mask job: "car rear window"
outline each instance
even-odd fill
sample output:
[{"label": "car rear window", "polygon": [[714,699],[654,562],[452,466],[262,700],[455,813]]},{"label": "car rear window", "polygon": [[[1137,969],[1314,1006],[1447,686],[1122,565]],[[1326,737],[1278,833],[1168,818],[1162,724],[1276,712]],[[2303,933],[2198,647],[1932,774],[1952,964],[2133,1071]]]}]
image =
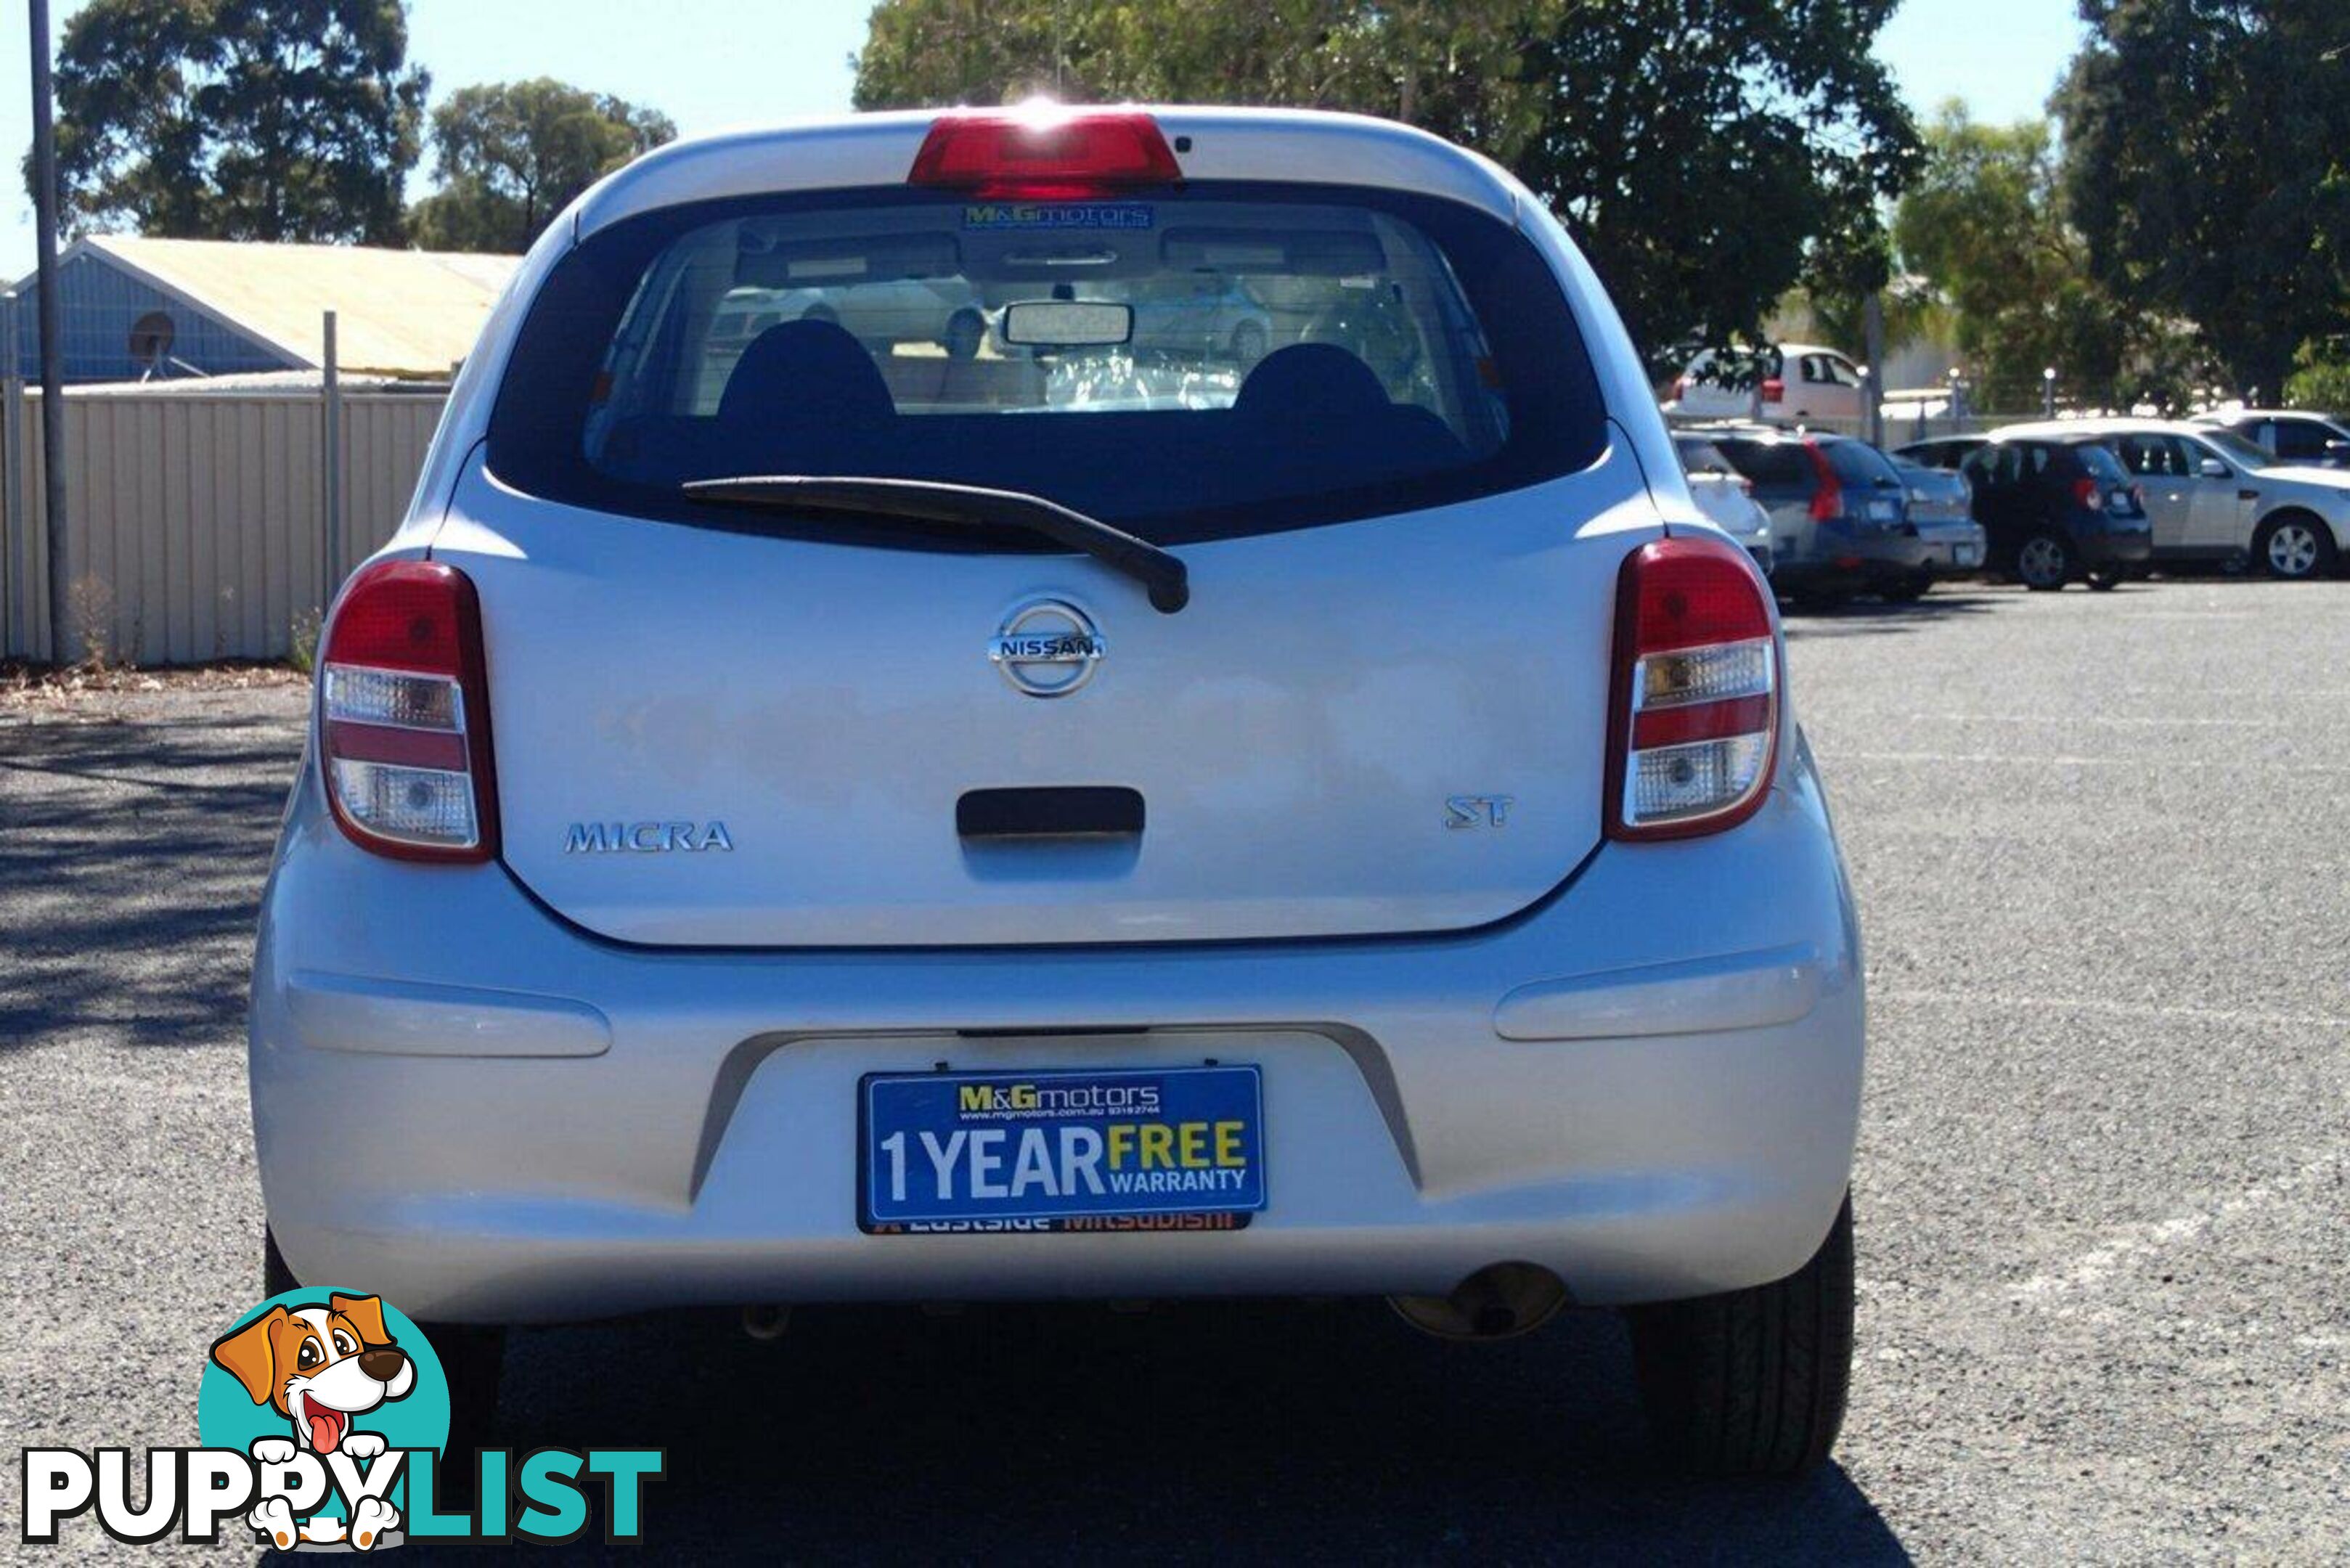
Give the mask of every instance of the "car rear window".
[{"label": "car rear window", "polygon": [[[1606,448],[1605,407],[1573,317],[1545,262],[1516,230],[1471,208],[1435,199],[1351,188],[1199,183],[1143,200],[994,202],[905,188],[674,207],[591,237],[554,268],[529,310],[492,416],[488,462],[505,483],[567,503],[648,516],[872,538],[873,530],[847,519],[754,517],[686,498],[681,487],[697,480],[776,474],[884,477],[965,483],[1037,494],[1166,545],[1430,507],[1522,486],[1590,465]],[[899,532],[889,542],[970,547],[967,535],[926,539]],[[1035,548],[1023,535],[986,547]]]},{"label": "car rear window", "polygon": [[1758,486],[1774,488],[1808,488],[1816,483],[1816,472],[1804,452],[1796,442],[1726,439],[1716,443],[1734,466]]},{"label": "car rear window", "polygon": [[1899,484],[1899,475],[1887,457],[1873,446],[1858,441],[1835,441],[1821,442],[1832,469],[1843,483],[1862,486]]},{"label": "car rear window", "polygon": [[2092,442],[2078,442],[2071,447],[2090,476],[2102,484],[2127,486],[2133,477],[2119,458],[2105,445]]}]

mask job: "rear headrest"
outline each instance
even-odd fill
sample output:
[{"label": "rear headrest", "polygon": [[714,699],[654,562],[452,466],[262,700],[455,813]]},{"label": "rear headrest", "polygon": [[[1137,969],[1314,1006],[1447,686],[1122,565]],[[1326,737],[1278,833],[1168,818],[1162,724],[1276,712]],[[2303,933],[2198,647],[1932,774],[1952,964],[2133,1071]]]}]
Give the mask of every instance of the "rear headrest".
[{"label": "rear headrest", "polygon": [[1249,418],[1295,420],[1369,412],[1391,406],[1387,391],[1370,368],[1356,355],[1336,345],[1305,343],[1287,346],[1264,358],[1243,380],[1233,403],[1234,413]]},{"label": "rear headrest", "polygon": [[895,413],[894,401],[878,365],[860,343],[842,327],[830,321],[797,319],[762,331],[743,352],[727,380],[718,410],[719,420],[775,425],[821,421],[834,426],[885,421]]}]

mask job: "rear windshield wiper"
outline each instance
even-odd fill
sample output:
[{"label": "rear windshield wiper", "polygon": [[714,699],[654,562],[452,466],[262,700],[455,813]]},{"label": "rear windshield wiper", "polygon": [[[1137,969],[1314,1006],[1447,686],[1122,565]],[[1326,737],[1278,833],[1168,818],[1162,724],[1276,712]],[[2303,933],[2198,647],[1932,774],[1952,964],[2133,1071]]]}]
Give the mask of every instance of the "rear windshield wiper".
[{"label": "rear windshield wiper", "polygon": [[1004,527],[1028,531],[1093,556],[1143,584],[1153,607],[1164,614],[1178,613],[1189,601],[1188,574],[1183,561],[1161,548],[1076,510],[1030,493],[947,483],[889,478],[775,475],[714,478],[686,483],[682,490],[697,501],[838,513],[971,527]]}]

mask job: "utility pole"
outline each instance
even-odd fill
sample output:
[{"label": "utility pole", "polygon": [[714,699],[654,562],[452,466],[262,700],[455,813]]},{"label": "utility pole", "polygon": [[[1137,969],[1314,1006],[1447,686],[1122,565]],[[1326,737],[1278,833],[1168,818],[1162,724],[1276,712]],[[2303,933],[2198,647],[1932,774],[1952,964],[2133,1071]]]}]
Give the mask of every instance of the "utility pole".
[{"label": "utility pole", "polygon": [[57,192],[52,98],[49,10],[47,0],[28,0],[32,71],[33,155],[37,248],[37,298],[47,562],[50,656],[56,665],[69,664],[71,581],[68,554],[68,519],[63,447],[65,410],[61,370],[62,336],[57,283]]}]

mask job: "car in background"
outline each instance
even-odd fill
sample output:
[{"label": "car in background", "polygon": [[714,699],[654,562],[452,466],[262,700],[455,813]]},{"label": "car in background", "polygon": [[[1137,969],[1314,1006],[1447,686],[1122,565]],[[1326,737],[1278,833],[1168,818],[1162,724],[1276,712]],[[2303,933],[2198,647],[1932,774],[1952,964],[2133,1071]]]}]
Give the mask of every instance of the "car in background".
[{"label": "car in background", "polygon": [[1931,583],[1938,566],[1936,552],[1907,517],[1907,488],[1887,457],[1866,441],[1823,432],[1794,432],[1762,424],[1700,427],[1700,432],[1754,485],[1753,497],[1769,514],[1774,559],[1773,586],[1805,604],[1833,603],[1862,593],[1875,593],[1895,598],[1914,597]]},{"label": "car in background", "polygon": [[1723,358],[1710,348],[1699,353],[1674,384],[1663,408],[1669,413],[1691,419],[1760,419],[1775,421],[1857,420],[1866,413],[1865,379],[1857,364],[1841,352],[1820,346],[1787,343]]},{"label": "car in background", "polygon": [[2152,555],[2152,530],[2136,483],[2095,431],[2074,423],[2009,427],[1997,432],[1967,458],[1962,472],[1972,487],[1974,516],[1987,533],[1990,566],[2038,591],[2056,591],[2077,577],[2097,590],[2110,590],[2143,568]]},{"label": "car in background", "polygon": [[703,351],[730,369],[753,340],[775,325],[800,320],[836,323],[869,349],[909,345],[936,345],[955,359],[974,358],[986,333],[987,322],[982,302],[966,281],[951,277],[904,277],[795,288],[735,287],[720,302]]},{"label": "car in background", "polygon": [[2222,428],[2195,422],[2105,418],[2064,426],[2091,433],[2110,449],[2142,487],[2144,504],[2152,521],[2154,559],[2247,564],[2274,578],[2301,581],[2331,574],[2350,550],[2350,470],[2282,463],[2262,446]]},{"label": "car in background", "polygon": [[1890,594],[1895,597],[1917,597],[1929,590],[1937,578],[1976,571],[1985,564],[1987,534],[1972,515],[1972,488],[1963,474],[1950,470],[1927,467],[1895,457],[1892,462],[1907,490],[1907,517],[1931,552],[1931,564]]},{"label": "car in background", "polygon": [[2220,428],[2261,446],[2282,463],[2350,468],[2350,417],[2309,411],[2236,409],[2215,410],[2196,416],[2190,422]]},{"label": "car in background", "polygon": [[1973,434],[1939,437],[1912,442],[1895,448],[1890,454],[1898,462],[1908,462],[1922,468],[1957,472],[1962,468],[1965,459],[1990,440],[1986,435]]},{"label": "car in background", "polygon": [[1753,498],[1754,483],[1742,474],[1712,442],[1699,434],[1677,433],[1673,439],[1694,499],[1703,514],[1748,551],[1767,577],[1773,573],[1774,562],[1768,513]]},{"label": "car in background", "polygon": [[1241,281],[1213,274],[1175,275],[1121,282],[1107,281],[1097,288],[1099,296],[1132,306],[1131,334],[1127,347],[1134,352],[1175,354],[1191,358],[1220,359],[1244,369],[1264,358],[1271,341],[1272,318],[1264,304]]}]

